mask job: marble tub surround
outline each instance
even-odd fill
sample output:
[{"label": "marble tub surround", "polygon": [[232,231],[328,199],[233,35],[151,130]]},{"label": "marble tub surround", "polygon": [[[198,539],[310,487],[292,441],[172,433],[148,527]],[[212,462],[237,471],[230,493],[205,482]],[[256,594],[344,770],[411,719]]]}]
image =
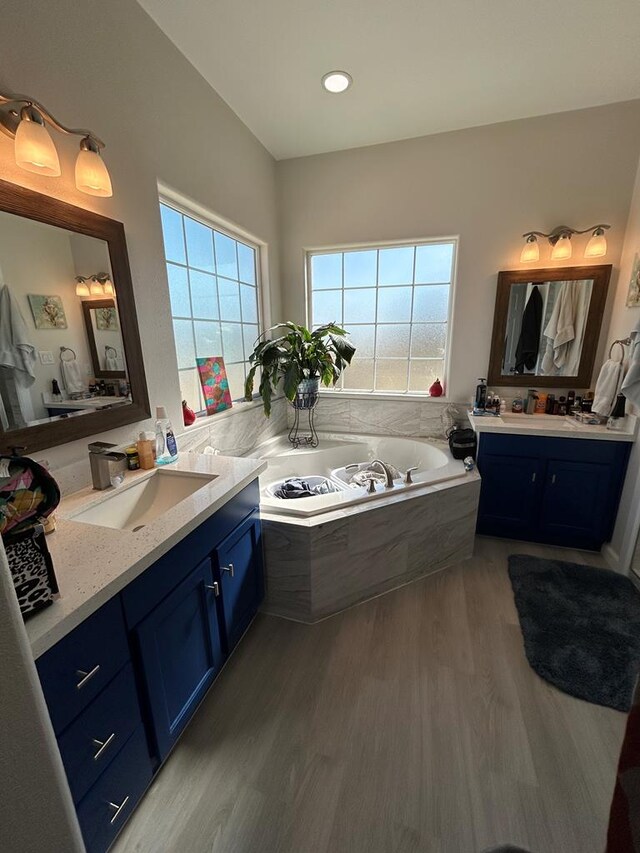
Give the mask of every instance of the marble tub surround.
[{"label": "marble tub surround", "polygon": [[60,590],[60,598],[49,607],[28,620],[25,626],[34,657],[38,657],[84,620],[202,523],[258,476],[266,466],[261,460],[253,458],[237,458],[181,452],[178,461],[170,465],[173,471],[216,477],[208,481],[203,478],[203,486],[137,532],[126,531],[75,521],[74,515],[109,498],[113,494],[156,474],[156,470],[128,472],[124,484],[116,490],[111,489],[98,493],[89,487],[63,499],[57,513],[57,530],[47,538]]},{"label": "marble tub surround", "polygon": [[519,435],[534,435],[544,437],[553,437],[625,442],[634,442],[638,425],[637,417],[633,415],[626,415],[623,430],[610,430],[604,425],[591,425],[581,423],[571,416],[513,414],[509,413],[499,416],[489,415],[477,416],[468,411],[467,415],[472,428],[477,434],[488,433]]},{"label": "marble tub surround", "polygon": [[[342,396],[342,392],[321,392],[315,412],[315,426],[320,431],[331,431],[347,433],[369,433],[407,437],[419,437],[434,438],[443,436],[442,415],[447,406],[452,405],[458,409],[460,420],[464,421],[464,415],[469,403],[458,403],[441,398],[405,399],[401,396],[395,398],[348,395]],[[290,426],[293,422],[293,410],[288,406],[288,422]]]},{"label": "marble tub surround", "polygon": [[389,497],[382,506],[360,505],[310,518],[275,519],[268,512],[263,514],[263,534],[267,591],[263,609],[269,613],[303,622],[312,623],[346,608],[472,556],[480,485],[479,475],[475,471],[466,474],[457,480],[424,487],[411,493],[398,493]]}]

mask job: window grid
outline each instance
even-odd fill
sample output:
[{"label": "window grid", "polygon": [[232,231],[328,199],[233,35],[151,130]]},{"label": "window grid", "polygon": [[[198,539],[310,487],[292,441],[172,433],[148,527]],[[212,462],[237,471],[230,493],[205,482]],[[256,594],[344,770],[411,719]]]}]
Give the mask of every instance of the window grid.
[{"label": "window grid", "polygon": [[[411,244],[390,244],[334,250],[311,251],[307,253],[307,273],[309,289],[309,321],[314,328],[329,320],[327,316],[318,321],[314,316],[314,294],[340,293],[341,318],[337,321],[347,329],[373,325],[373,355],[363,356],[368,361],[373,360],[373,380],[370,386],[365,387],[347,386],[348,368],[336,385],[337,390],[368,392],[372,393],[427,394],[429,386],[437,376],[443,381],[449,344],[448,340],[451,296],[456,258],[457,242],[450,240],[427,241]],[[380,283],[381,251],[398,248],[412,248],[411,271],[411,282]],[[449,275],[426,281],[417,281],[418,249],[423,246],[450,247]],[[365,251],[376,251],[375,280],[355,286],[347,285],[345,278],[345,257],[349,254]],[[390,321],[381,316],[380,292],[410,286],[409,317],[408,321]],[[373,322],[367,321],[352,323],[345,319],[345,294],[375,289],[375,306]],[[423,298],[430,287],[447,289],[446,304],[440,320],[416,318],[416,288],[424,288]],[[313,271],[313,259],[319,256],[340,254],[341,258],[340,269],[341,281],[338,286],[322,286],[314,290]],[[379,354],[381,327],[408,327],[408,342],[405,354],[384,356]],[[443,344],[434,355],[412,355],[416,341],[416,329],[439,326],[443,333]],[[401,361],[407,362],[404,384],[400,387],[390,388],[379,369],[383,362]],[[353,364],[357,364],[358,356],[357,350]],[[424,373],[418,371],[418,367],[426,369]],[[382,382],[388,387],[379,387]]]},{"label": "window grid", "polygon": [[[244,395],[244,382],[250,366],[248,360],[251,350],[246,341],[245,331],[253,330],[257,339],[261,323],[259,293],[258,248],[175,208],[162,201],[161,206],[180,216],[181,235],[185,261],[166,258],[168,272],[173,267],[184,270],[186,275],[189,316],[172,308],[172,320],[186,321],[190,323],[191,341],[195,356],[199,358],[195,323],[212,323],[217,327],[220,343],[220,351],[207,353],[207,357],[221,355],[224,359],[230,384],[232,399],[242,399]],[[194,272],[210,276],[215,282],[217,317],[203,316],[194,310],[192,276]],[[213,271],[191,261],[186,225],[188,219],[205,228],[209,232]],[[216,233],[233,241],[237,278],[231,278],[218,272],[218,256],[214,238]],[[237,285],[239,320],[223,317],[219,281]],[[181,391],[186,387],[181,379],[190,375],[199,401],[187,400],[190,406],[195,402],[195,408],[201,412],[206,409],[196,364],[191,367],[178,367]],[[224,326],[238,326],[242,359],[226,360]],[[247,280],[242,274],[238,248],[241,243],[252,251],[253,282]],[[252,288],[254,292],[256,321],[252,322],[248,317],[245,322],[242,293],[242,286]],[[242,366],[242,386],[239,381],[233,382],[230,369]],[[180,352],[177,357],[180,363]],[[167,242],[165,233],[165,248]]]}]

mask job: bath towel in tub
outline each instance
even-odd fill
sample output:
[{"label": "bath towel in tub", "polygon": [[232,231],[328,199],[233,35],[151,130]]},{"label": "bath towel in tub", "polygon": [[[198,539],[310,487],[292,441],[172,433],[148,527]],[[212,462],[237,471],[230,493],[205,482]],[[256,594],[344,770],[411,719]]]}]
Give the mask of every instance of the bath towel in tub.
[{"label": "bath towel in tub", "polygon": [[292,499],[316,496],[323,494],[329,494],[332,490],[328,483],[324,482],[313,486],[303,479],[299,478],[291,478],[283,482],[280,487],[272,493],[277,497],[283,499]]}]

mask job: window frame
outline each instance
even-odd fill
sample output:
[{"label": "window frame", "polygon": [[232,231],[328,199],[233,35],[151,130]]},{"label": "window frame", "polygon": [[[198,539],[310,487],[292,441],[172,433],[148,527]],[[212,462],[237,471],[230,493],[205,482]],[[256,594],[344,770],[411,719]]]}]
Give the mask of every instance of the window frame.
[{"label": "window frame", "polygon": [[[444,236],[390,241],[380,241],[305,247],[304,252],[305,308],[306,325],[311,328],[313,323],[312,310],[313,292],[312,288],[311,261],[313,256],[367,250],[378,250],[390,248],[417,247],[427,245],[449,243],[454,246],[446,324],[447,332],[443,362],[443,375],[439,378],[448,393],[451,371],[451,361],[454,309],[460,240],[459,235]],[[446,395],[436,398],[431,397],[427,390],[420,392],[409,390],[402,391],[349,389],[338,387],[325,388],[321,385],[321,393],[347,399],[369,398],[399,400],[426,400],[435,399],[446,403],[450,398]],[[373,324],[376,328],[376,338],[378,324],[376,299],[376,318]],[[411,320],[407,325],[411,328],[415,324]],[[376,292],[381,288],[376,282],[375,286]],[[343,299],[345,289],[343,283],[342,287]],[[413,282],[411,288],[416,286]]]},{"label": "window frame", "polygon": [[[158,213],[160,217],[161,205],[167,206],[212,230],[216,231],[233,240],[249,246],[256,254],[255,272],[256,276],[257,314],[258,335],[262,334],[270,325],[270,305],[268,281],[268,244],[244,229],[216,214],[194,201],[185,197],[165,185],[158,184]],[[175,317],[170,307],[173,341],[176,348],[176,365],[177,363],[177,347],[173,330],[173,319],[187,319],[196,322],[198,318],[194,318],[192,310],[190,317]],[[164,246],[164,235],[162,235],[163,243],[163,262],[166,275],[168,263],[176,263],[167,259]],[[199,420],[208,416],[205,407],[195,412]],[[243,402],[243,396],[232,398],[234,407]],[[189,269],[199,271],[188,264],[174,264]],[[178,381],[182,371],[192,368],[177,368]],[[258,400],[259,394],[254,390],[252,401]],[[240,326],[245,325],[241,319]]]}]

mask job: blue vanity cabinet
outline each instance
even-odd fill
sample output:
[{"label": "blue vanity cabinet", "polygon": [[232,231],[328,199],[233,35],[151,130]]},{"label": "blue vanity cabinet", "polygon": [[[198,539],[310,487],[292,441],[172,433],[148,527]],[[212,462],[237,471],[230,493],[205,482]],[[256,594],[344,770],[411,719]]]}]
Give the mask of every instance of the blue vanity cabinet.
[{"label": "blue vanity cabinet", "polygon": [[477,528],[479,534],[592,550],[599,550],[612,536],[631,445],[624,442],[569,438],[553,438],[524,435],[482,433],[479,442],[478,466],[482,479]]},{"label": "blue vanity cabinet", "polygon": [[218,621],[216,602],[220,587],[214,578],[210,559],[206,559],[136,627],[135,633],[158,756],[163,761],[215,678],[223,662],[220,627]]},{"label": "blue vanity cabinet", "polygon": [[221,586],[220,604],[225,631],[225,648],[228,653],[235,647],[254,617],[264,596],[264,581],[260,522],[257,514],[253,514],[234,530],[215,550],[214,554]]}]

